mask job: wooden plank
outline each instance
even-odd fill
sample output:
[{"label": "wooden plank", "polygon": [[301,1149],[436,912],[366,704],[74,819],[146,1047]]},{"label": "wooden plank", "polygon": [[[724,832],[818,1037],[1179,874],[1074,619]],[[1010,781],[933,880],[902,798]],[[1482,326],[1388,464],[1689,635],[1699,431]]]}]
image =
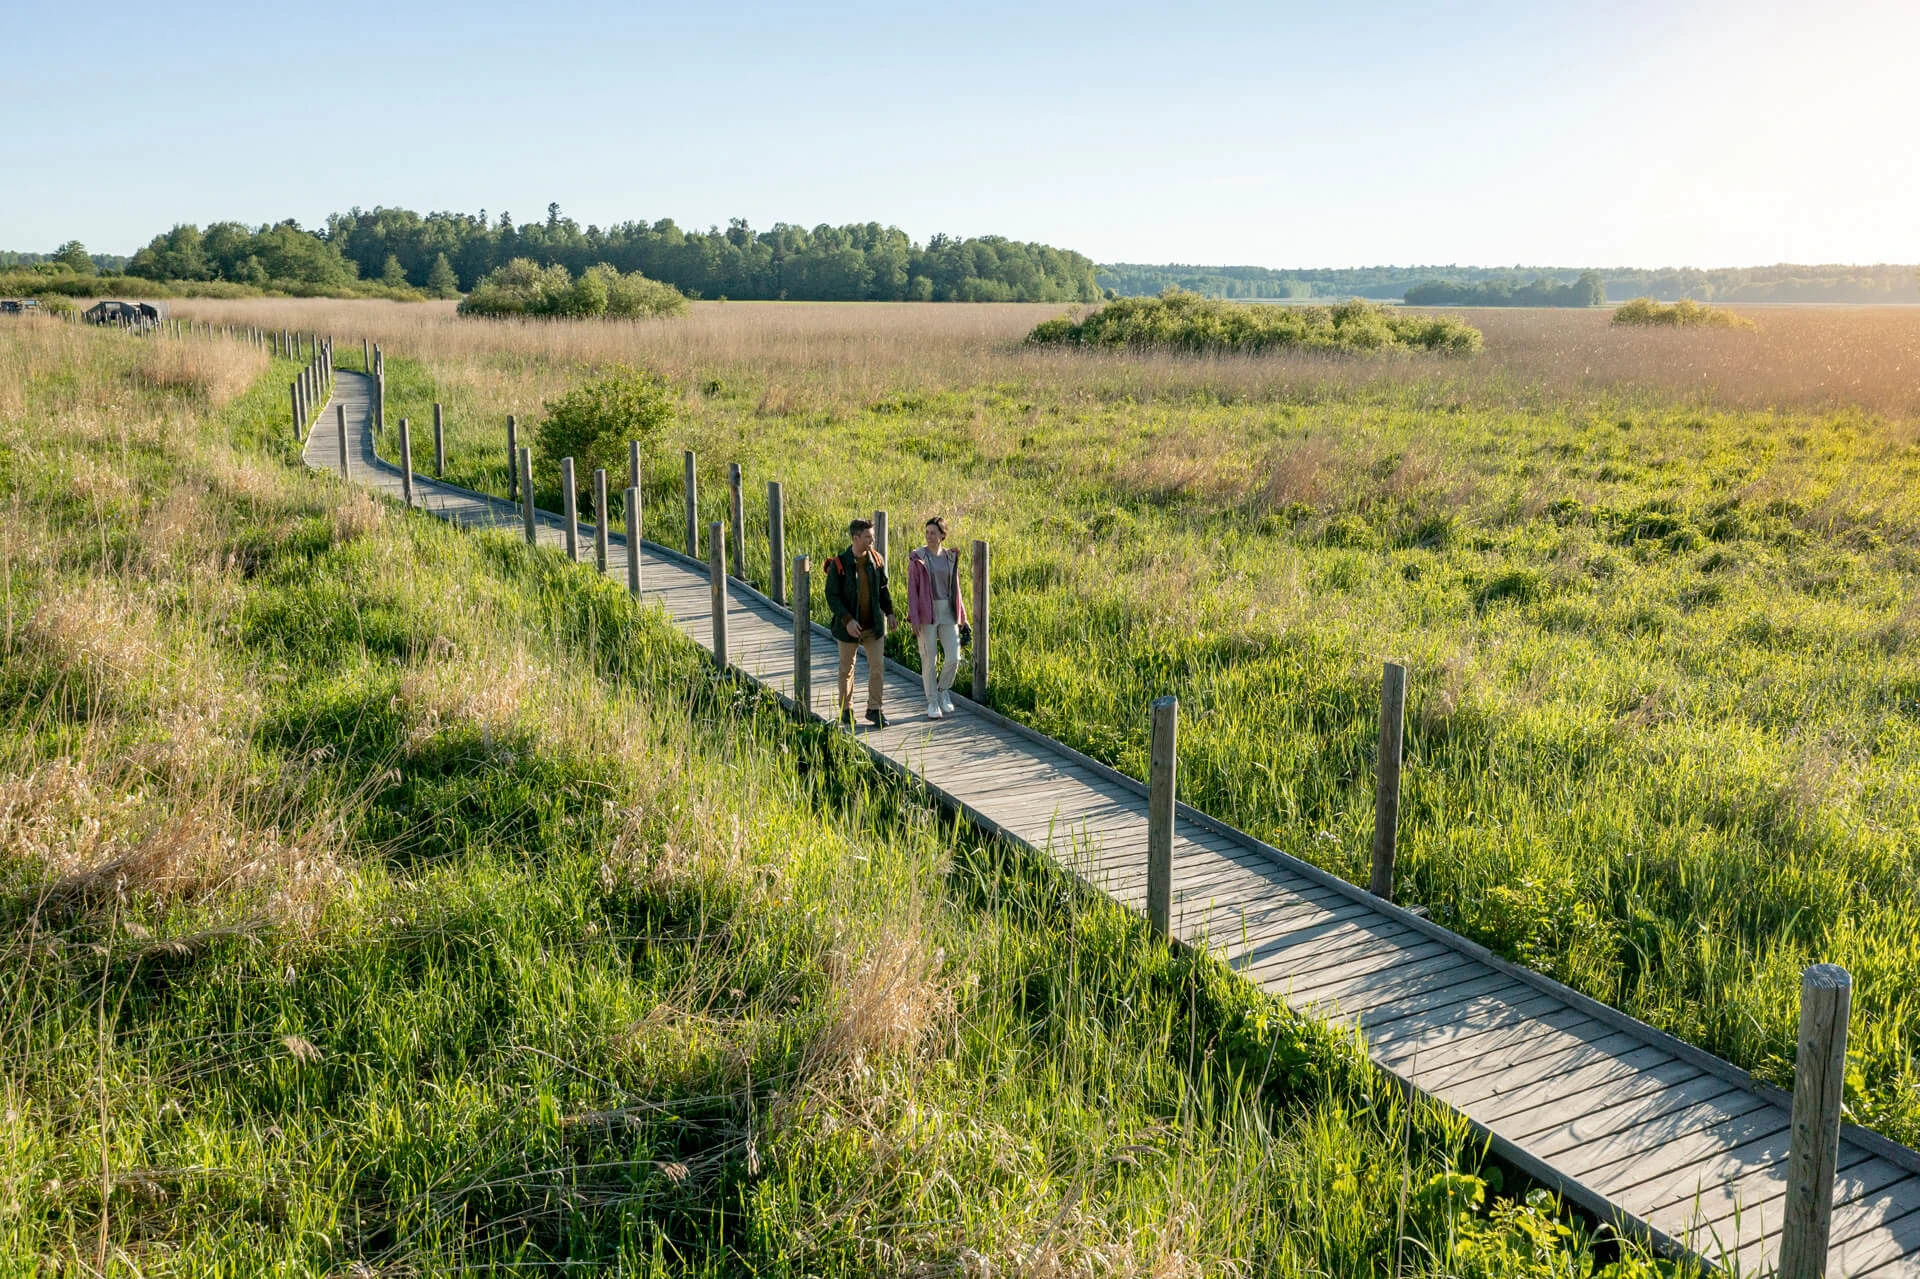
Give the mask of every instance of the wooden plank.
[{"label": "wooden plank", "polygon": [[1657,1151],[1660,1166],[1676,1168],[1786,1127],[1786,1111],[1722,1079],[1711,1084],[1683,1085],[1662,1094],[1585,1115],[1550,1128],[1525,1133],[1528,1148],[1545,1156],[1559,1156],[1559,1166],[1597,1186],[1638,1180],[1637,1174],[1621,1165]]},{"label": "wooden plank", "polygon": [[1505,1133],[1522,1133],[1654,1093],[1702,1076],[1701,1069],[1650,1044],[1629,1051],[1593,1054],[1599,1058],[1581,1066],[1575,1061],[1556,1061],[1552,1067],[1537,1074],[1522,1070],[1502,1071],[1446,1092],[1449,1102],[1466,1110],[1475,1118]]}]

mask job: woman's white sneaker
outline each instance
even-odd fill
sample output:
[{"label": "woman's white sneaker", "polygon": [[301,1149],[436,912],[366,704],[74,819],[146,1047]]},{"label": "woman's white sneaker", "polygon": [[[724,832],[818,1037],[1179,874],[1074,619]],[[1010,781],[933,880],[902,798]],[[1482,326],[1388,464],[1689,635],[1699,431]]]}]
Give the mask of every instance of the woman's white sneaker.
[{"label": "woman's white sneaker", "polygon": [[955,709],[952,697],[950,691],[942,690],[940,695],[941,701],[941,707],[944,713],[949,714],[954,713]]},{"label": "woman's white sneaker", "polygon": [[926,717],[930,720],[939,720],[944,716],[941,708],[938,704],[931,702],[927,705]]}]

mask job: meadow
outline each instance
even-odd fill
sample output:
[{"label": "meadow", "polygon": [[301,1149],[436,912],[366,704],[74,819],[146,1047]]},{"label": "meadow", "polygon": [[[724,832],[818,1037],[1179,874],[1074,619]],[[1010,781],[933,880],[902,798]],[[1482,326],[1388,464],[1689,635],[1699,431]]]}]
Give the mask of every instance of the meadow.
[{"label": "meadow", "polygon": [[451,479],[504,492],[503,416],[537,423],[541,401],[613,360],[655,368],[679,390],[682,420],[650,457],[646,500],[662,540],[678,544],[680,449],[701,454],[703,520],[723,518],[725,463],[746,468],[751,544],[763,548],[764,481],[784,481],[793,550],[833,551],[849,515],[888,507],[898,548],[935,511],[995,547],[995,706],[1137,775],[1144,771],[1148,700],[1169,691],[1183,699],[1183,797],[1302,856],[1361,881],[1371,827],[1372,747],[1380,661],[1408,660],[1412,683],[1402,847],[1403,894],[1458,930],[1783,1084],[1790,1078],[1799,969],[1815,959],[1846,964],[1857,982],[1846,1104],[1852,1117],[1909,1143],[1920,1139],[1917,880],[1920,738],[1920,447],[1920,310],[1758,308],[1755,331],[1615,328],[1605,312],[1468,312],[1486,344],[1473,358],[1293,353],[1247,358],[1032,350],[1020,339],[1059,308],[699,304],[682,320],[624,325],[474,324],[440,307],[195,303],[194,314],[374,335],[390,352],[395,416],[448,407]]},{"label": "meadow", "polygon": [[[1567,1275],[1656,1273],[1481,1163],[1457,1121],[1399,1098],[1350,1042],[1294,1019],[1204,957],[1155,946],[1138,920],[1076,891],[1046,865],[980,839],[880,775],[833,729],[800,725],[729,679],[615,585],[501,536],[469,537],[300,468],[283,416],[291,364],[239,343],[142,338],[35,319],[0,326],[0,591],[0,907],[10,940],[0,961],[0,1275],[382,1275],[576,1272],[663,1275]],[[1005,695],[1044,688],[1014,642]],[[1012,619],[1039,619],[1043,591],[1011,585]],[[396,355],[418,388],[458,381]]]}]

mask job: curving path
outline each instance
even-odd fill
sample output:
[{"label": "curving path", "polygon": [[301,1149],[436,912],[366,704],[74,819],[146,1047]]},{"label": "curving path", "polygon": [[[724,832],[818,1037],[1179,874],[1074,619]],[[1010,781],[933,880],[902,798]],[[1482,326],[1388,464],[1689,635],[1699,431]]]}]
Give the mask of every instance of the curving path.
[{"label": "curving path", "polygon": [[[1364,1031],[1372,1058],[1399,1080],[1467,1115],[1497,1153],[1594,1214],[1662,1244],[1747,1272],[1773,1268],[1779,1246],[1791,1098],[1734,1066],[1492,954],[1477,945],[1183,805],[1175,828],[1175,932],[1189,944],[1206,947],[1295,1008]],[[886,698],[904,717],[886,730],[860,729],[858,739],[882,760],[920,779],[976,822],[1049,854],[1090,884],[1137,910],[1145,900],[1146,794],[1141,784],[956,695],[957,715],[932,723],[911,713],[923,704],[918,674],[889,664]],[[1840,1146],[1828,1276],[1920,1276],[1920,1154],[1849,1125]],[[730,581],[727,619],[731,665],[786,697],[792,686],[792,615],[743,583]],[[399,501],[401,473],[375,455],[366,376],[343,370],[304,451],[309,467],[338,470],[335,405],[347,410],[349,478]],[[711,646],[711,591],[705,565],[666,548],[642,542],[642,588],[692,640]],[[524,532],[516,505],[415,475],[414,505],[466,528]],[[811,676],[814,714],[831,717],[835,685],[835,645],[816,625]],[[563,547],[562,518],[538,512],[539,544]],[[611,535],[608,572],[625,581],[626,538]],[[592,531],[583,524],[579,555],[592,563]]]}]

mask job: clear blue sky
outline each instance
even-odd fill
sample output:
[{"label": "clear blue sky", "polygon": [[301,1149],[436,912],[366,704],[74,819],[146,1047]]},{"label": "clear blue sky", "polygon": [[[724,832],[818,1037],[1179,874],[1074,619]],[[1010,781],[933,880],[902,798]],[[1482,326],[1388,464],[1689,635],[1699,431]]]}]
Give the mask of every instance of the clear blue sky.
[{"label": "clear blue sky", "polygon": [[96,251],[128,252],[175,221],[320,222],[329,211],[382,204],[541,218],[550,200],[583,223],[673,217],[684,225],[881,220],[914,235],[997,233],[1076,248],[1099,259],[1309,266],[1389,263],[1687,265],[1920,260],[1919,2],[1871,0],[1312,4],[966,6],[498,3],[205,5],[31,0],[0,19],[10,66],[0,105],[0,248],[45,251],[74,236]]}]

